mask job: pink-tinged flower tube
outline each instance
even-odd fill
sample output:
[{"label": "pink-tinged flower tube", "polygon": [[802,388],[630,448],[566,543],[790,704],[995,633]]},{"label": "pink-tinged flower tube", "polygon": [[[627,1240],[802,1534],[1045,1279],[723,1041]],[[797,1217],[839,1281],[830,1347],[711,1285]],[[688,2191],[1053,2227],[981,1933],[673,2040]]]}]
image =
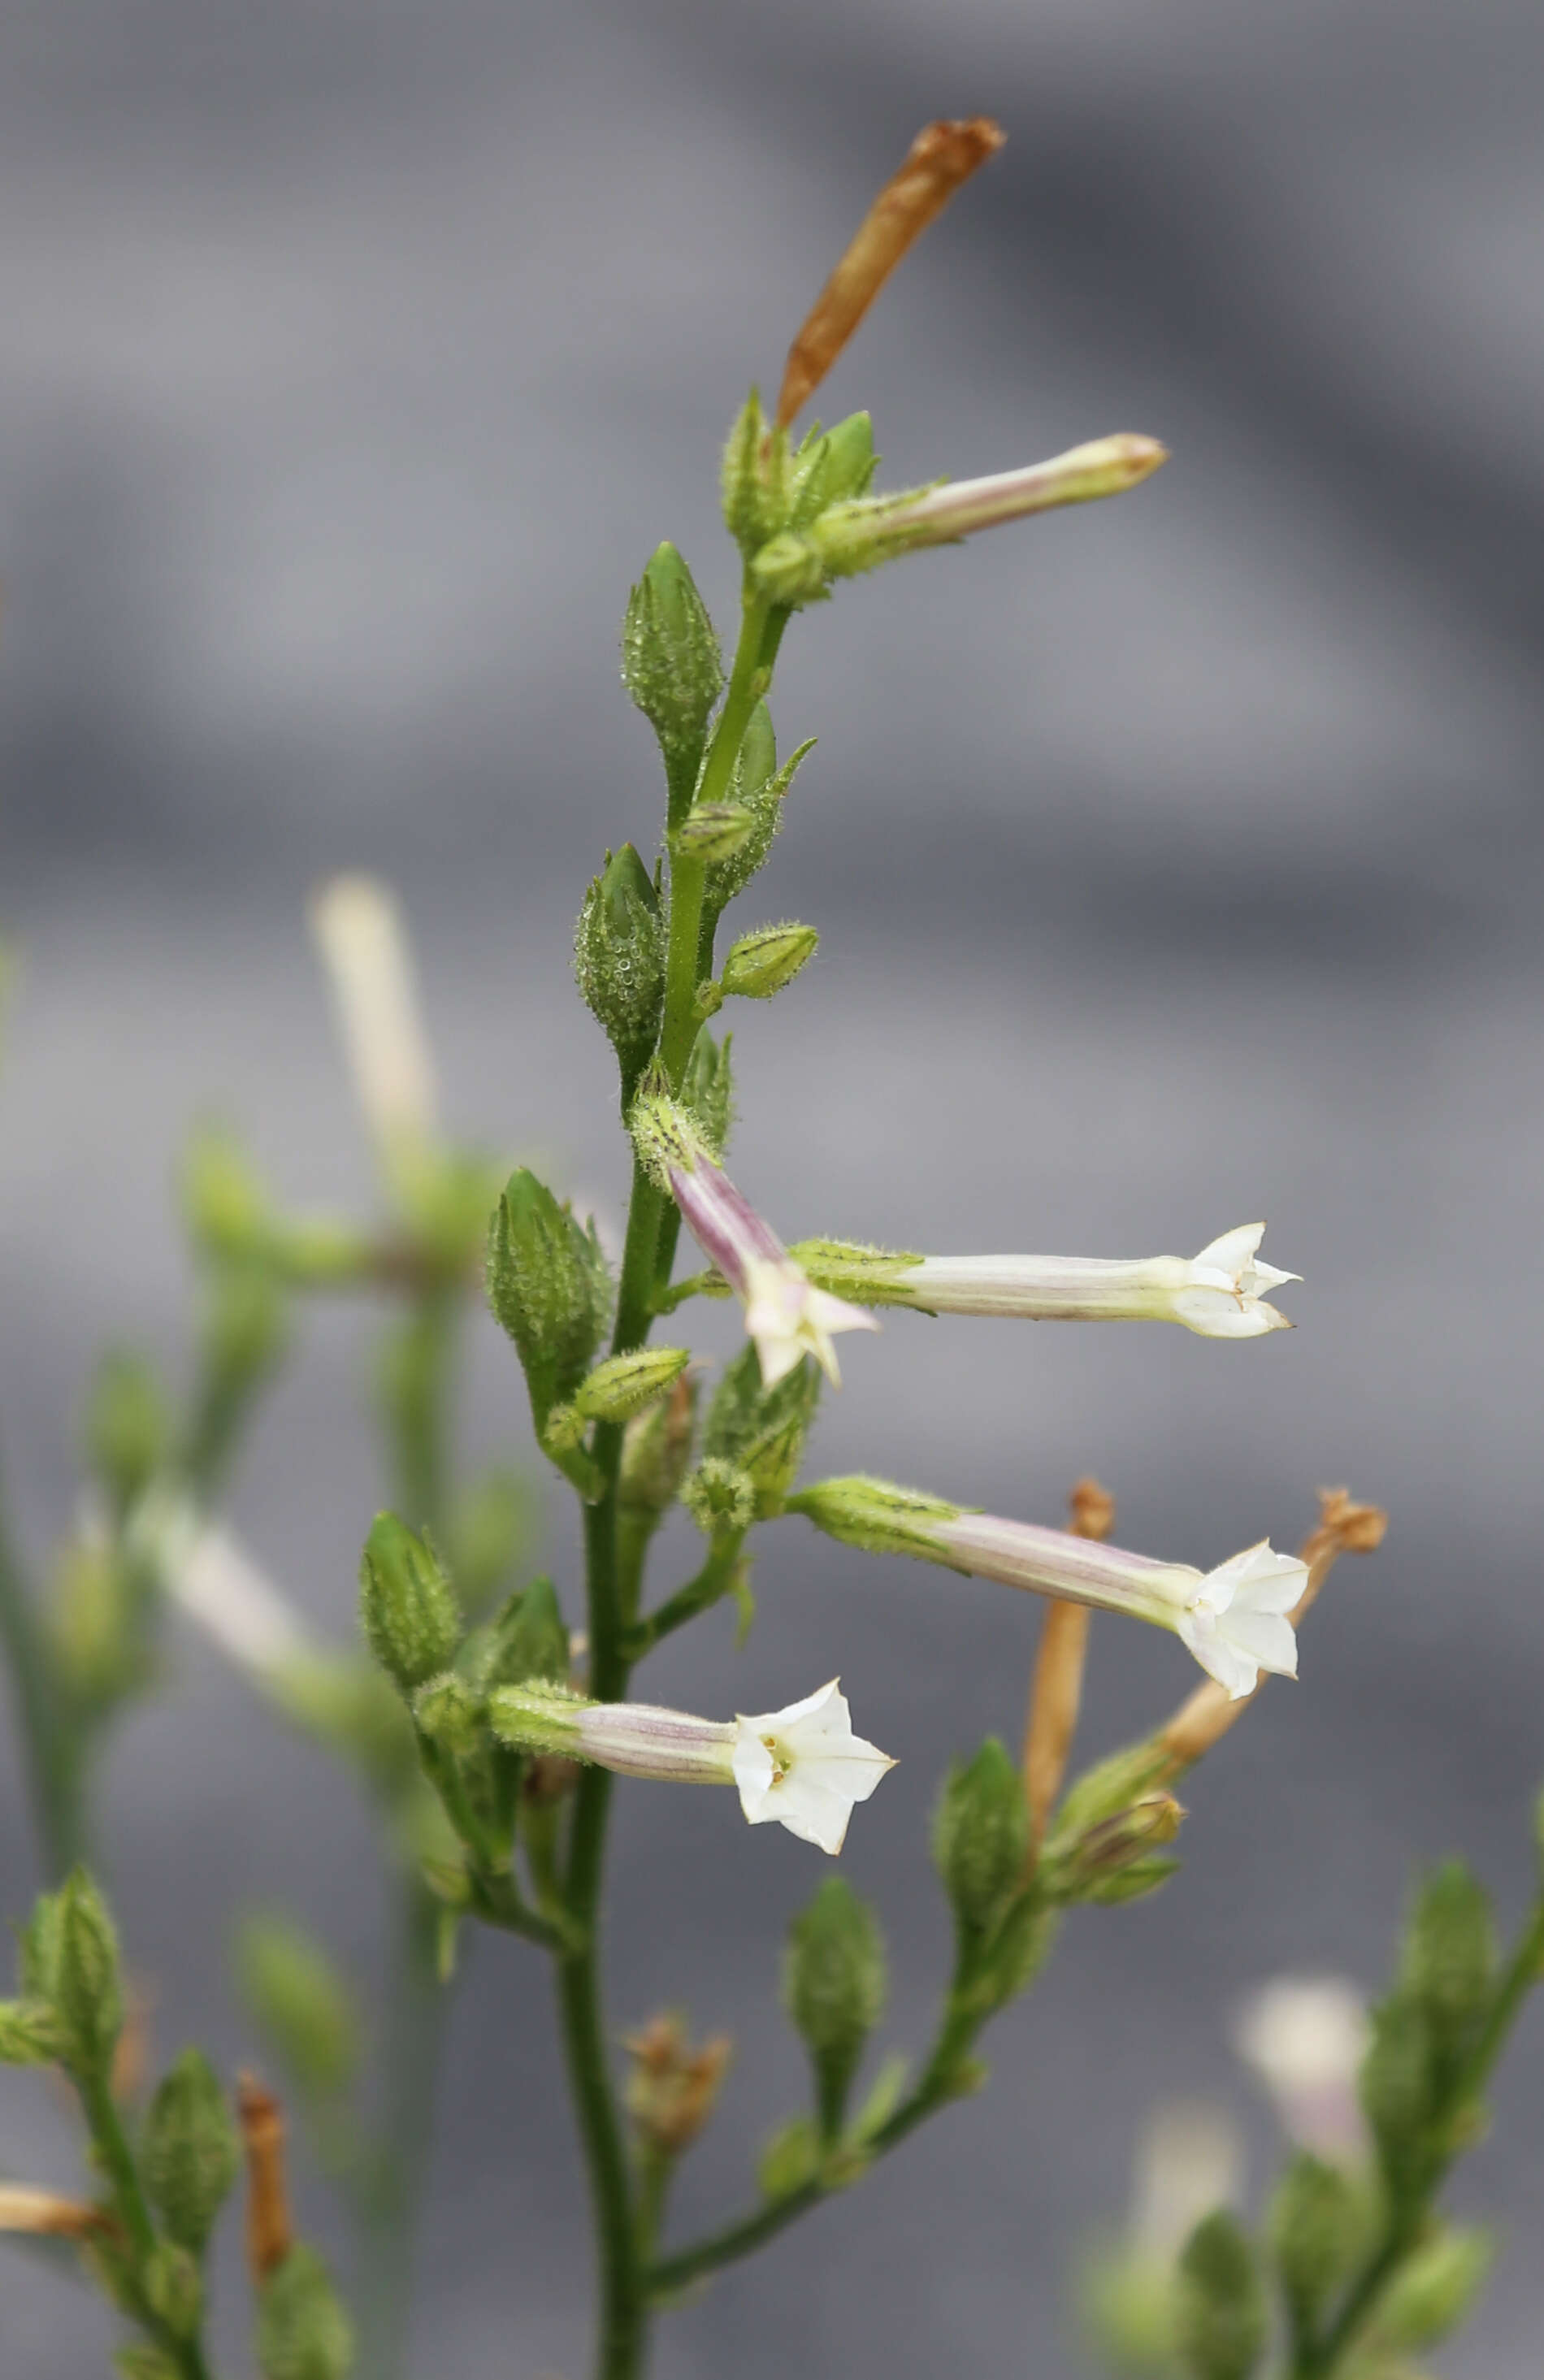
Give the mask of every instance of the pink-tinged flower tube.
[{"label": "pink-tinged flower tube", "polygon": [[747,1332],[756,1343],[763,1381],[770,1388],[796,1367],[806,1353],[812,1354],[833,1387],[841,1383],[833,1341],[839,1331],[879,1329],[873,1317],[812,1283],[805,1270],[713,1158],[684,1109],[664,1095],[646,1093],[636,1102],[629,1122],[643,1163],[674,1199],[699,1245],[744,1305]]},{"label": "pink-tinged flower tube", "polygon": [[1301,1277],[1277,1269],[1258,1256],[1264,1223],[1239,1226],[1213,1240],[1191,1260],[1171,1256],[1118,1259],[1027,1255],[936,1257],[885,1253],[833,1242],[808,1243],[793,1251],[815,1281],[873,1304],[904,1305],[929,1312],[1040,1320],[1156,1319],[1178,1323],[1200,1335],[1230,1339],[1252,1338],[1292,1326],[1264,1293]]},{"label": "pink-tinged flower tube", "polygon": [[665,1708],[633,1703],[608,1705],[587,1702],[538,1683],[494,1690],[488,1713],[495,1733],[516,1748],[563,1755],[620,1773],[656,1780],[735,1785],[748,1824],[776,1822],[833,1855],[841,1850],[852,1807],[869,1797],[894,1761],[851,1729],[849,1706],[835,1680],[784,1709],[717,1723]]},{"label": "pink-tinged flower tube", "polygon": [[1275,1553],[1265,1540],[1207,1573],[1069,1534],[966,1510],[881,1481],[852,1476],[822,1481],[788,1498],[787,1510],[803,1512],[828,1533],[868,1550],[901,1552],[1055,1598],[1120,1612],[1176,1633],[1204,1670],[1235,1700],[1253,1691],[1260,1670],[1296,1676],[1296,1641],[1289,1616],[1307,1585],[1307,1565],[1295,1557]]},{"label": "pink-tinged flower tube", "polygon": [[1161,443],[1139,433],[1113,433],[1034,465],[969,480],[941,483],[896,494],[859,497],[831,505],[803,531],[787,530],[770,540],[753,557],[750,573],[760,589],[774,602],[801,603],[815,599],[833,578],[862,573],[908,552],[955,541],[985,529],[1044,511],[1120,494],[1140,484],[1168,458]]}]

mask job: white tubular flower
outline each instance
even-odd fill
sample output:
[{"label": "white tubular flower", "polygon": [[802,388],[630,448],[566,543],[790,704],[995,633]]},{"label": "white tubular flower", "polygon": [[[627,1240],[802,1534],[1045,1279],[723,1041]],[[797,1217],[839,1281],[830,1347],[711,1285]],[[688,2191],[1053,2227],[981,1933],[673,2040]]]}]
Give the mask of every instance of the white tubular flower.
[{"label": "white tubular flower", "polygon": [[756,1344],[764,1386],[772,1387],[809,1353],[833,1386],[840,1386],[840,1372],[832,1342],[836,1332],[879,1330],[875,1318],[817,1286],[713,1159],[683,1110],[667,1097],[647,1094],[636,1103],[629,1122],[643,1161],[674,1199],[698,1244],[744,1305],[747,1332]]},{"label": "white tubular flower", "polygon": [[398,902],[389,887],[365,875],[344,875],[322,885],[310,905],[312,929],[332,985],[342,1036],[361,1112],[385,1160],[395,1163],[435,1140],[437,1130],[432,1062],[420,1020],[414,967]]},{"label": "white tubular flower", "polygon": [[1357,2096],[1356,2077],[1369,2039],[1366,2001],[1354,1985],[1339,1977],[1279,1978],[1261,1987],[1243,2005],[1234,2028],[1234,2047],[1266,2084],[1288,2135],[1295,2143],[1331,2162],[1356,2165],[1367,2154],[1367,2132]]},{"label": "white tubular flower", "polygon": [[225,1529],[212,1525],[199,1530],[180,1554],[173,1548],[161,1566],[164,1582],[172,1597],[234,1664],[260,1678],[277,1677],[314,1649],[312,1640],[286,1597]]},{"label": "white tubular flower", "polygon": [[733,1765],[743,1812],[751,1825],[775,1821],[833,1856],[841,1852],[852,1806],[868,1799],[894,1761],[852,1730],[848,1705],[835,1679],[812,1694],[781,1711],[736,1719]]},{"label": "white tubular flower", "polygon": [[1290,1618],[1307,1581],[1307,1566],[1295,1557],[1276,1554],[1264,1540],[1207,1574],[1066,1533],[972,1512],[880,1481],[850,1476],[820,1482],[788,1498],[787,1510],[804,1512],[831,1534],[872,1551],[899,1551],[1056,1598],[1124,1613],[1176,1633],[1203,1668],[1236,1700],[1253,1691],[1260,1670],[1295,1677],[1297,1650]]},{"label": "white tubular flower", "polygon": [[1024,1255],[939,1257],[891,1256],[822,1242],[796,1251],[815,1277],[878,1304],[895,1304],[930,1312],[1043,1320],[1156,1319],[1179,1323],[1199,1334],[1222,1338],[1250,1338],[1292,1326],[1287,1318],[1265,1300],[1264,1292],[1301,1277],[1280,1270],[1257,1257],[1265,1224],[1240,1226],[1213,1241],[1192,1260],[1167,1256],[1130,1260]]},{"label": "white tubular flower", "polygon": [[784,1710],[717,1723],[647,1704],[591,1704],[537,1685],[497,1689],[490,1698],[489,1719],[501,1739],[518,1748],[562,1754],[620,1773],[664,1781],[736,1785],[748,1823],[776,1822],[833,1855],[841,1850],[852,1806],[869,1798],[893,1760],[852,1731],[848,1705],[834,1681]]}]

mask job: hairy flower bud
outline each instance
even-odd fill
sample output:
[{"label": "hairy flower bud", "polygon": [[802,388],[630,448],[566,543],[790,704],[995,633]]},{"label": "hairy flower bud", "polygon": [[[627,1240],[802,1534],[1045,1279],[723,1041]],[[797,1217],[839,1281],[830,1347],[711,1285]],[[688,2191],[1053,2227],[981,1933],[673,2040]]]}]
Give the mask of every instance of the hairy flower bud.
[{"label": "hairy flower bud", "polygon": [[65,2036],[54,2010],[43,2001],[24,1998],[0,2002],[0,2064],[29,2066],[52,2063],[62,2055]]},{"label": "hairy flower bud", "polygon": [[123,2000],[116,1933],[102,1895],[84,1869],[75,1869],[58,1894],[57,1961],[53,1996],[65,2037],[65,2055],[77,2072],[105,2071],[123,2024]]},{"label": "hairy flower bud", "polygon": [[609,1320],[612,1293],[610,1276],[591,1222],[588,1229],[531,1173],[522,1167],[511,1175],[492,1220],[487,1262],[487,1287],[492,1312],[517,1345],[525,1372],[538,1434],[542,1434],[553,1405],[571,1397],[587,1372]]},{"label": "hairy flower bud", "polygon": [[346,2380],[353,2366],[353,2328],[321,2259],[309,2247],[294,2245],[264,2281],[259,2299],[256,2357],[264,2380]]},{"label": "hairy flower bud", "polygon": [[681,1373],[666,1397],[634,1416],[626,1426],[617,1488],[623,1510],[657,1515],[668,1510],[676,1499],[691,1461],[698,1390],[690,1371]]},{"label": "hairy flower bud", "polygon": [[771,716],[764,702],[755,706],[737,758],[732,787],[732,805],[750,815],[753,829],[730,854],[714,858],[708,868],[704,889],[704,915],[716,920],[728,902],[741,892],[766,862],[782,822],[785,796],[805,758],[813,747],[813,738],[801,743],[779,766]]},{"label": "hairy flower bud", "polygon": [[235,2181],[240,2162],[239,2141],[233,2117],[217,2078],[202,2053],[191,2047],[179,2057],[160,2085],[146,2118],[140,2151],[145,2188],[175,2243],[201,2254],[221,2207]]},{"label": "hairy flower bud", "polygon": [[461,1619],[454,1590],[430,1543],[408,1529],[394,1513],[381,1512],[371,1526],[360,1565],[360,1614],[365,1634],[376,1659],[403,1694],[408,1695],[449,1667],[461,1635]]},{"label": "hairy flower bud", "polygon": [[726,801],[696,807],[689,811],[671,839],[675,856],[709,864],[727,862],[745,846],[759,826],[756,813],[743,802]]},{"label": "hairy flower bud", "polygon": [[1205,2218],[1192,2234],[1180,2258],[1174,2321],[1182,2359],[1193,2380],[1247,2380],[1266,2344],[1269,2328],[1268,2309],[1253,2251],[1235,2216],[1221,2210]]},{"label": "hairy flower bud", "polygon": [[882,2015],[886,1986],[884,1946],[876,1916],[839,1875],[827,1877],[790,1930],[784,1969],[784,1999],[790,2018],[806,2043],[816,2072],[822,2133],[829,2140],[838,2132],[849,2088],[869,2036]]},{"label": "hairy flower bud", "polygon": [[1300,2324],[1312,2324],[1334,2291],[1345,2281],[1363,2247],[1369,2210],[1367,2195],[1342,2168],[1302,2151],[1290,2162],[1270,2203],[1269,2239],[1288,2305]]},{"label": "hairy flower bud", "polygon": [[589,886],[576,931],[575,971],[579,991],[615,1050],[625,1086],[630,1086],[650,1055],[657,1037],[664,990],[665,936],[657,892],[635,848],[627,843],[608,857],[603,870]]},{"label": "hairy flower bud", "polygon": [[1462,2052],[1471,2033],[1489,2007],[1495,1960],[1495,1931],[1488,1895],[1461,1862],[1451,1861],[1437,1869],[1423,1884],[1410,1914],[1402,1951],[1400,1985],[1424,2010],[1439,2050],[1450,2056]]},{"label": "hairy flower bud", "polygon": [[575,1393],[573,1404],[585,1420],[615,1424],[624,1422],[650,1404],[671,1389],[690,1362],[690,1350],[649,1346],[607,1358],[589,1374]]},{"label": "hairy flower bud", "polygon": [[770,999],[794,979],[815,952],[819,938],[816,929],[793,923],[760,929],[736,941],[725,957],[720,978],[720,990],[725,994],[758,999]]},{"label": "hairy flower bud", "polygon": [[672,820],[688,805],[701,759],[708,721],[723,679],[718,639],[687,564],[668,540],[657,548],[628,601],[622,638],[622,679],[629,697],[653,725],[665,767]]},{"label": "hairy flower bud", "polygon": [[1000,1740],[988,1738],[968,1766],[954,1767],[946,1781],[933,1822],[933,1855],[952,1904],[961,1923],[978,1931],[989,1929],[1022,1879],[1028,1844],[1028,1815],[1021,1778]]}]

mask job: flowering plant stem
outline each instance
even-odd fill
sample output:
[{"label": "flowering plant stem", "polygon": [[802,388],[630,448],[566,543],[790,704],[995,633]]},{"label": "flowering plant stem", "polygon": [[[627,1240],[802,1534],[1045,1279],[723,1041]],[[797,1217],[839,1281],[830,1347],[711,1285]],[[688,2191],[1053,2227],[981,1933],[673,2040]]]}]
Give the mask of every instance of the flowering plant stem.
[{"label": "flowering plant stem", "polygon": [[1283,2373],[1283,2380],[1330,2380],[1354,2353],[1375,2317],[1383,2293],[1428,2227],[1434,2199],[1464,2144],[1465,2120],[1486,2086],[1530,1991],[1544,1982],[1544,1899],[1539,1899],[1498,1985],[1487,2021],[1470,2054],[1452,2081],[1436,2131],[1444,2146],[1431,2158],[1420,2188],[1390,2207],[1382,2228],[1329,2329],[1320,2338],[1303,2340]]},{"label": "flowering plant stem", "polygon": [[19,1733],[32,1805],[49,1876],[58,1881],[85,1856],[86,1841],[81,1750],[62,1709],[39,1629],[37,1614],[0,1502],[0,1645],[12,1678]]}]

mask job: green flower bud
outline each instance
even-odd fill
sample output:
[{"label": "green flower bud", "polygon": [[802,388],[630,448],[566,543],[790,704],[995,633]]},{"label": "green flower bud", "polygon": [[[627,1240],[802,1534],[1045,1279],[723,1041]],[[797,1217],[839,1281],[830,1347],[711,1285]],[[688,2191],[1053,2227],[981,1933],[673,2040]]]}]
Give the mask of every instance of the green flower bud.
[{"label": "green flower bud", "polygon": [[1047,1852],[1049,1857],[1064,1857],[1093,1828],[1117,1816],[1147,1797],[1161,1783],[1169,1759],[1164,1750],[1149,1741],[1115,1753],[1083,1773],[1069,1790],[1058,1812]]},{"label": "green flower bud", "polygon": [[1284,2297],[1295,2323],[1306,2326],[1313,2324],[1333,2293],[1345,2282],[1364,2249],[1369,2212],[1367,2193],[1359,2190],[1343,2169],[1302,2152],[1290,2162],[1272,2199],[1269,2218],[1269,2238]]},{"label": "green flower bud", "polygon": [[420,1688],[413,1703],[414,1718],[422,1735],[450,1754],[468,1755],[475,1751],[483,1740],[485,1707],[482,1696],[458,1673],[449,1670]]},{"label": "green flower bud", "polygon": [[170,2238],[181,2247],[201,2255],[224,2201],[234,2184],[240,2163],[239,2141],[232,2115],[214,2072],[201,2051],[191,2048],[184,2052],[162,2081],[146,2118],[140,2153],[143,2182]]},{"label": "green flower bud", "polygon": [[22,1998],[53,2008],[58,1998],[63,1891],[40,1895],[25,1925],[20,1930],[18,1945],[18,1977]]},{"label": "green flower bud", "polygon": [[273,1242],[274,1219],[270,1196],[238,1141],[223,1130],[207,1126],[195,1131],[185,1154],[181,1176],[182,1201],[188,1229],[195,1242],[209,1254],[227,1260],[245,1261],[264,1252]]},{"label": "green flower bud", "polygon": [[736,941],[726,955],[720,978],[721,989],[725,995],[768,1000],[792,981],[814,953],[820,937],[814,928],[790,923],[760,929]]},{"label": "green flower bud", "polygon": [[524,1368],[539,1436],[553,1404],[570,1398],[584,1377],[608,1324],[612,1299],[611,1277],[591,1225],[584,1228],[526,1168],[513,1172],[497,1206],[491,1229],[487,1264],[488,1296],[494,1316],[515,1342]]},{"label": "green flower bud", "polygon": [[75,1704],[84,1713],[105,1714],[146,1684],[151,1661],[142,1625],[140,1585],[120,1543],[92,1532],[73,1536],[61,1547],[45,1609],[45,1621],[58,1672]]},{"label": "green flower bud", "polygon": [[282,1285],[266,1270],[243,1267],[223,1270],[214,1286],[203,1325],[203,1360],[218,1394],[242,1391],[270,1375],[282,1360],[289,1337],[289,1304]]},{"label": "green flower bud", "polygon": [[675,1502],[691,1460],[698,1390],[694,1377],[687,1371],[677,1379],[667,1397],[634,1416],[625,1429],[618,1485],[619,1500],[624,1511],[660,1515]]},{"label": "green flower bud", "polygon": [[381,1512],[371,1526],[360,1564],[360,1616],[365,1634],[378,1663],[406,1696],[450,1666],[461,1635],[461,1618],[452,1585],[428,1540],[414,1535],[394,1513]]},{"label": "green flower bud", "polygon": [[1053,1945],[1059,1925],[1059,1913],[1033,1886],[1010,1901],[998,1926],[984,1949],[966,1995],[971,2007],[986,2014],[1003,2009],[1024,1991],[1040,1971]]},{"label": "green flower bud", "polygon": [[731,1052],[732,1036],[726,1034],[720,1044],[705,1030],[699,1033],[682,1086],[681,1103],[711,1150],[721,1158],[726,1147],[734,1117]]},{"label": "green flower bud", "polygon": [[657,1037],[664,990],[665,936],[657,891],[630,843],[608,856],[605,868],[589,887],[576,932],[574,970],[581,995],[614,1046],[625,1082],[630,1084],[649,1059]]},{"label": "green flower bud", "polygon": [[730,432],[723,456],[722,471],[723,513],[726,527],[748,560],[785,524],[794,497],[785,432],[770,431],[757,389],[752,389]]},{"label": "green flower bud", "polygon": [[108,1355],[98,1368],[88,1403],[85,1432],[88,1458],[94,1475],[102,1481],[115,1512],[122,1516],[148,1485],[167,1456],[173,1426],[164,1397],[152,1366],[140,1355],[126,1352]]},{"label": "green flower bud", "polygon": [[144,2262],[140,2280],[148,2308],[160,2323],[176,2338],[190,2339],[197,2334],[202,2313],[203,2291],[199,2266],[193,2255],[183,2246],[158,2240]]},{"label": "green flower bud", "polygon": [[741,802],[722,802],[697,807],[689,811],[673,836],[673,847],[677,856],[710,863],[723,863],[736,854],[758,830],[757,813]]},{"label": "green flower bud", "polygon": [[756,1495],[756,1517],[772,1517],[796,1480],[808,1428],[812,1426],[821,1394],[821,1377],[815,1364],[804,1360],[769,1390],[763,1386],[756,1348],[748,1343],[723,1374],[710,1408],[704,1433],[704,1456],[731,1463],[749,1479]]},{"label": "green flower bud", "polygon": [[664,762],[672,819],[688,805],[700,763],[709,718],[723,680],[718,640],[688,568],[674,545],[661,543],[629,598],[622,638],[622,679],[629,697],[653,725]]},{"label": "green flower bud", "polygon": [[0,2002],[0,2063],[20,2066],[43,2065],[57,2060],[62,2055],[65,2035],[52,2009],[45,2001],[24,1999]]},{"label": "green flower bud", "polygon": [[1380,2152],[1384,2175],[1396,2199],[1416,2185],[1436,2104],[1435,2056],[1430,2022],[1424,2007],[1403,1993],[1396,1993],[1372,2011],[1372,2039],[1358,2077],[1361,2101]]},{"label": "green flower bud", "polygon": [[706,913],[715,920],[730,899],[741,892],[766,862],[783,820],[784,796],[815,739],[806,739],[779,768],[771,718],[763,702],[753,710],[736,768],[732,789],[733,805],[748,811],[754,822],[753,831],[731,856],[714,861],[708,869],[704,892]]},{"label": "green flower bud", "polygon": [[319,2256],[303,2244],[294,2246],[263,2284],[258,2305],[257,2360],[264,2380],[346,2380],[353,2366],[354,2346],[352,2326]]},{"label": "green flower bud", "polygon": [[591,1371],[577,1390],[573,1402],[584,1419],[608,1423],[621,1423],[653,1402],[671,1388],[691,1360],[689,1350],[661,1347],[645,1347],[608,1358]]},{"label": "green flower bud", "polygon": [[77,2071],[104,2071],[122,2028],[123,2008],[118,1944],[112,1920],[98,1888],[84,1869],[77,1867],[67,1878],[58,1897],[57,1962],[54,1998],[65,2037],[66,2057]]},{"label": "green flower bud", "polygon": [[1174,2325],[1183,2366],[1194,2380],[1247,2380],[1265,2349],[1269,2326],[1267,2305],[1252,2247],[1234,2216],[1222,2209],[1203,2220],[1190,2236],[1178,2265]]},{"label": "green flower bud", "polygon": [[1424,2010],[1440,2054],[1458,2055],[1489,2004],[1496,1953],[1495,1933],[1488,1895],[1460,1862],[1444,1863],[1422,1886],[1410,1915],[1402,1949],[1400,1985]]},{"label": "green flower bud", "polygon": [[346,2090],[359,2065],[363,2027],[350,1989],[325,1951],[310,1936],[286,1917],[254,1912],[242,1922],[237,1943],[237,1984],[249,2010],[307,2099],[321,2099]]},{"label": "green flower bud", "polygon": [[754,1483],[743,1470],[724,1460],[709,1457],[683,1481],[680,1500],[700,1530],[708,1536],[742,1532],[750,1526],[756,1517],[758,1500]]},{"label": "green flower bud", "polygon": [[822,2134],[829,2142],[838,2132],[847,2094],[865,2045],[883,2011],[886,1984],[883,1943],[876,1917],[840,1875],[827,1877],[791,1927],[784,1970],[784,1998],[788,2015],[805,2042],[815,2069]]},{"label": "green flower bud", "polygon": [[1483,2229],[1445,2228],[1416,2249],[1400,2268],[1378,2304],[1377,2328],[1380,2340],[1394,2350],[1425,2350],[1451,2334],[1472,2311],[1489,2275],[1497,2248],[1493,2236]]},{"label": "green flower bud", "polygon": [[1021,1776],[1000,1741],[989,1737],[968,1766],[955,1766],[946,1782],[933,1820],[934,1858],[958,1920],[973,1931],[988,1930],[1022,1881],[1028,1843],[1028,1815]]}]

